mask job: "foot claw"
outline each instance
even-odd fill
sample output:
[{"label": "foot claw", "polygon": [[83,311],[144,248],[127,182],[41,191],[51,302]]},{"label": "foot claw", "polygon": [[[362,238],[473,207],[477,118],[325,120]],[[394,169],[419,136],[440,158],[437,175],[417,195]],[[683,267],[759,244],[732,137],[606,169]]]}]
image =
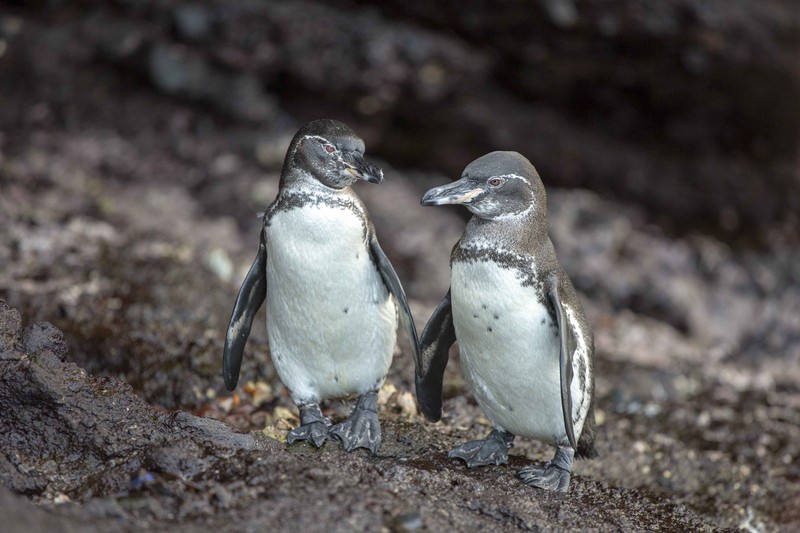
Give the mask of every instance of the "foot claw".
[{"label": "foot claw", "polygon": [[565,493],[568,489],[571,477],[571,468],[574,452],[571,448],[565,447],[559,447],[553,459],[547,463],[541,466],[531,466],[525,467],[518,471],[517,477],[526,484],[546,490],[552,490]]},{"label": "foot claw", "polygon": [[322,447],[329,435],[330,429],[330,423],[326,425],[323,421],[314,421],[300,426],[291,430],[287,437],[287,443],[292,444],[298,441],[308,441],[318,448]]},{"label": "foot claw", "polygon": [[315,447],[320,448],[328,438],[332,423],[328,418],[323,416],[318,404],[308,404],[300,407],[300,411],[301,425],[291,430],[287,436],[287,443],[291,445],[295,442],[304,440],[312,443]]},{"label": "foot claw", "polygon": [[569,486],[571,475],[569,471],[566,471],[554,465],[548,463],[543,466],[531,466],[523,468],[517,472],[517,477],[526,484],[546,490],[552,490],[560,492],[566,492]]},{"label": "foot claw", "polygon": [[341,442],[345,451],[350,452],[358,448],[368,448],[373,455],[377,455],[381,440],[381,430],[377,415],[377,395],[373,392],[360,397],[356,405],[348,418],[335,426],[330,431],[330,436],[335,438]]},{"label": "foot claw", "polygon": [[492,464],[497,465],[508,463],[508,451],[513,445],[514,435],[494,429],[486,438],[479,440],[467,442],[451,450],[448,454],[448,458],[458,458],[464,460],[469,468],[488,465]]}]

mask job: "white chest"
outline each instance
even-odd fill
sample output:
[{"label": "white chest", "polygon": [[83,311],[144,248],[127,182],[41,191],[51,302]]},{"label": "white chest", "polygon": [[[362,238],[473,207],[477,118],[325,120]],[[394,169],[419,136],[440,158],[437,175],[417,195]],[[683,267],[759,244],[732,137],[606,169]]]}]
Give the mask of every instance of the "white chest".
[{"label": "white chest", "polygon": [[460,349],[462,368],[476,398],[484,411],[495,426],[519,435],[533,437],[548,441],[560,438],[565,432],[561,409],[559,364],[560,342],[557,328],[547,308],[539,301],[535,288],[523,286],[516,270],[502,267],[491,261],[454,262],[452,269],[451,292],[454,325]]},{"label": "white chest", "polygon": [[275,263],[288,266],[295,265],[325,271],[340,270],[333,274],[344,273],[346,268],[357,264],[365,264],[369,259],[363,252],[367,249],[366,232],[363,220],[354,212],[346,208],[332,207],[322,204],[300,207],[276,212],[272,217],[266,230],[268,258],[273,258]]},{"label": "white chest", "polygon": [[319,204],[300,207],[274,213],[266,230],[267,264],[267,325],[273,361],[281,379],[291,391],[295,401],[302,403],[376,390],[388,370],[395,342],[396,312],[394,304],[371,258],[363,219],[351,210]]}]

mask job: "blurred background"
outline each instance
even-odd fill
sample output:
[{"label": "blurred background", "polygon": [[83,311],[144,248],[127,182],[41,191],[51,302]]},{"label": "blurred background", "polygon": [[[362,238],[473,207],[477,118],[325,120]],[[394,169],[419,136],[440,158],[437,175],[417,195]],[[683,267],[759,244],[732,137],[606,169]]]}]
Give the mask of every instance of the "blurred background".
[{"label": "blurred background", "polygon": [[[448,256],[467,219],[463,210],[418,206],[425,189],[459,177],[464,165],[490,150],[517,150],[534,162],[549,192],[550,232],[561,261],[581,293],[596,333],[601,460],[579,465],[582,475],[681,504],[706,525],[754,530],[792,529],[800,523],[800,258],[800,5],[790,0],[735,0],[279,1],[50,0],[0,3],[0,296],[31,322],[49,320],[65,333],[70,359],[93,375],[120,378],[158,412],[179,409],[222,420],[243,431],[269,427],[278,438],[296,414],[269,361],[262,314],[253,332],[236,396],[223,391],[219,351],[235,294],[255,252],[261,213],[274,197],[285,150],[296,129],[313,118],[339,118],[364,137],[368,156],[383,167],[388,180],[380,186],[356,185],[375,222],[379,238],[409,292],[419,330],[448,287]],[[445,424],[433,429],[454,442],[488,430],[462,381],[455,349],[446,382]],[[383,419],[414,421],[412,359],[402,346],[384,392]],[[79,502],[100,496],[80,481],[46,481],[26,491],[9,465],[4,485],[49,503],[60,492]],[[546,448],[520,443],[517,454],[546,458]],[[42,466],[31,457],[28,472]]]}]

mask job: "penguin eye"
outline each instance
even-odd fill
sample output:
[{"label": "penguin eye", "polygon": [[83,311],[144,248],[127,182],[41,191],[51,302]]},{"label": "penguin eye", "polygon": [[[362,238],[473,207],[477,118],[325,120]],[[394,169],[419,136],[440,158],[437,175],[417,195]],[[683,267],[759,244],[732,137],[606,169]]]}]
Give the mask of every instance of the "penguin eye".
[{"label": "penguin eye", "polygon": [[335,152],[337,150],[336,149],[333,145],[329,144],[324,144],[324,149],[325,149],[327,153],[331,154]]},{"label": "penguin eye", "polygon": [[499,178],[493,178],[489,180],[488,179],[488,184],[493,187],[497,187],[501,185],[503,182],[503,180]]}]

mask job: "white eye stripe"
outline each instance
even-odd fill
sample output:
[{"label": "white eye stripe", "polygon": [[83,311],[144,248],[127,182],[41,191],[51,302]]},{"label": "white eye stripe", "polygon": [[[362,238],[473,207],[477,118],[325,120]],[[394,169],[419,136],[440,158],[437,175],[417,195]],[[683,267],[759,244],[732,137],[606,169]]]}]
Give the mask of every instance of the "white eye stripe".
[{"label": "white eye stripe", "polygon": [[[316,135],[306,135],[302,137],[301,141],[308,140],[315,140],[320,142],[324,144],[329,144],[335,147],[334,143],[331,142],[327,139],[323,137]],[[297,142],[291,154],[291,158],[295,155],[297,150],[302,143],[303,142]]]},{"label": "white eye stripe", "polygon": [[501,178],[499,179],[515,179],[519,180],[526,181],[523,177],[516,174],[507,174],[503,175],[493,176],[489,179]]}]

